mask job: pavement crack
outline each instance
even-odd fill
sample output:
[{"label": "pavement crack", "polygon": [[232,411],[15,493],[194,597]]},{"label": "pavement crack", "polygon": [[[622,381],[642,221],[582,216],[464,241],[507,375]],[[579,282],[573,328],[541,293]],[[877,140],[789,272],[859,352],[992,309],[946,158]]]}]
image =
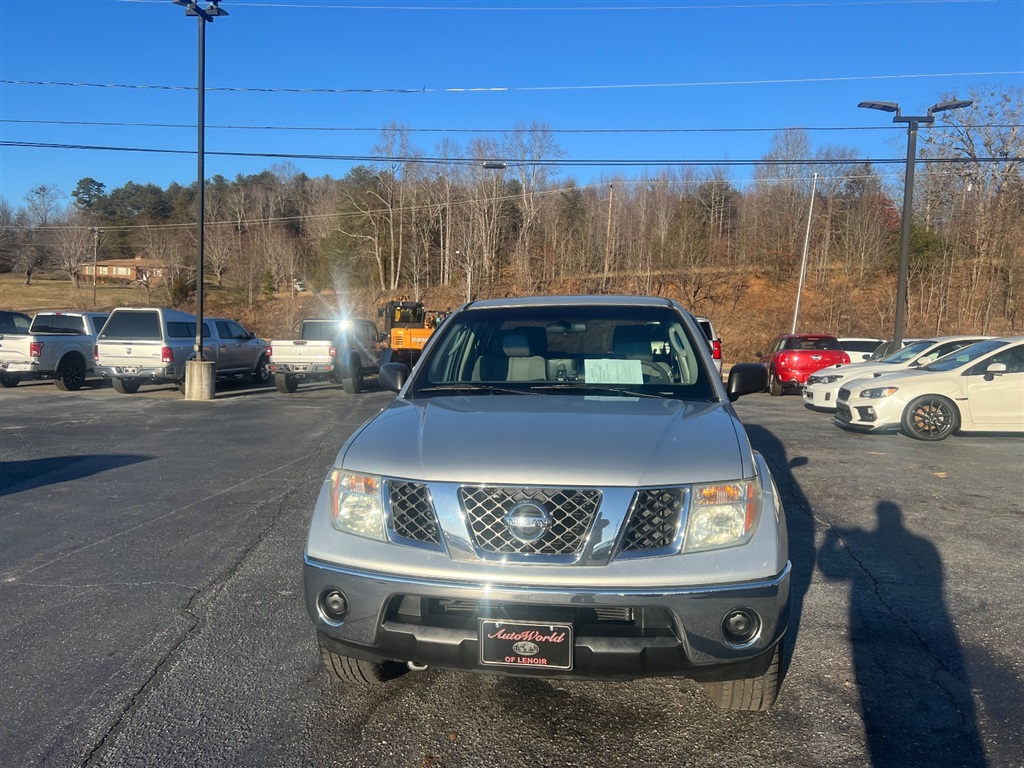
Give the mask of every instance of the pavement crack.
[{"label": "pavement crack", "polygon": [[[253,553],[265,540],[269,532],[273,530],[284,513],[290,509],[288,500],[308,482],[309,467],[315,468],[319,475],[321,465],[319,460],[325,449],[322,447],[312,453],[304,455],[301,460],[306,460],[307,469],[289,483],[289,487],[272,500],[267,500],[255,506],[256,510],[273,503],[277,505],[276,509],[250,540],[249,544],[243,547],[229,566],[213,577],[206,586],[192,587],[171,582],[166,584],[191,590],[191,594],[180,611],[186,622],[178,636],[167,649],[143,682],[131,693],[111,724],[86,754],[80,768],[92,768],[98,764],[108,747],[123,729],[131,715],[152,688],[158,684],[164,673],[174,661],[179,651],[206,622],[207,610],[200,610],[195,606],[200,599],[214,605],[217,597],[230,583]],[[20,582],[29,586],[61,586]],[[143,582],[137,585],[159,584],[161,582]],[[138,586],[130,583],[116,583],[121,586]]]}]

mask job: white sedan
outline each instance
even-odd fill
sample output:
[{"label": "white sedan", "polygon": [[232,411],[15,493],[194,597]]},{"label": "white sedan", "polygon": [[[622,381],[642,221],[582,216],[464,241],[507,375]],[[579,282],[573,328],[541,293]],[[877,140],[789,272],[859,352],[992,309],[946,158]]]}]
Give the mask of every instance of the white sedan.
[{"label": "white sedan", "polygon": [[904,371],[928,364],[960,348],[991,337],[974,334],[946,336],[917,340],[885,358],[871,362],[834,365],[815,372],[808,379],[802,393],[805,406],[813,410],[836,411],[836,399],[840,388],[857,379]]},{"label": "white sedan", "polygon": [[1008,432],[1024,436],[1024,335],[982,341],[960,349],[930,364],[904,372],[857,380],[840,389],[834,423],[843,428],[861,431],[877,431],[899,429],[912,438],[930,441],[942,440],[954,432]]}]

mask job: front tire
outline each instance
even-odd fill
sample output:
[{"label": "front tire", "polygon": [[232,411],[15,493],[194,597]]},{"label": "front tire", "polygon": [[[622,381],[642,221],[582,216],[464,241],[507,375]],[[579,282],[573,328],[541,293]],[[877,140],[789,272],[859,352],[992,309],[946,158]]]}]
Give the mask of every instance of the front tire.
[{"label": "front tire", "polygon": [[121,394],[135,394],[139,389],[142,383],[136,378],[113,378],[112,381],[115,391]]},{"label": "front tire", "polygon": [[77,391],[84,385],[86,374],[86,368],[82,359],[74,355],[72,355],[63,359],[56,370],[55,377],[55,386],[62,391]]},{"label": "front tire", "polygon": [[937,441],[945,439],[959,428],[960,418],[958,411],[953,402],[944,397],[933,395],[925,395],[910,402],[904,411],[902,418],[902,431],[911,438],[926,441]]},{"label": "front tire", "polygon": [[294,376],[280,373],[274,374],[275,385],[278,392],[288,394],[292,394],[297,390],[298,384],[298,379]]},{"label": "front tire", "polygon": [[777,698],[781,682],[780,675],[782,642],[776,643],[768,669],[759,677],[701,684],[708,698],[718,707],[724,709],[746,711],[765,711],[770,709]]},{"label": "front tire", "polygon": [[366,688],[379,686],[399,676],[404,673],[404,666],[397,662],[389,662],[377,663],[349,657],[338,654],[321,644],[320,651],[323,664],[330,677],[338,682]]}]

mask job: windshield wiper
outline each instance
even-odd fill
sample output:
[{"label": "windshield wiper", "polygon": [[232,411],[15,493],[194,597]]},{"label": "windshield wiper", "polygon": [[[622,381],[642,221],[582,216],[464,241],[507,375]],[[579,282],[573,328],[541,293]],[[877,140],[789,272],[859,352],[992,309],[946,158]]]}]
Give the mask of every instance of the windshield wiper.
[{"label": "windshield wiper", "polygon": [[415,390],[416,395],[427,393],[466,393],[489,394],[537,394],[527,389],[520,389],[475,382],[455,382],[421,387]]},{"label": "windshield wiper", "polygon": [[604,392],[633,397],[643,397],[659,399],[664,398],[664,393],[654,393],[604,385],[581,383],[565,383],[543,384],[534,385],[534,390],[555,391]]}]

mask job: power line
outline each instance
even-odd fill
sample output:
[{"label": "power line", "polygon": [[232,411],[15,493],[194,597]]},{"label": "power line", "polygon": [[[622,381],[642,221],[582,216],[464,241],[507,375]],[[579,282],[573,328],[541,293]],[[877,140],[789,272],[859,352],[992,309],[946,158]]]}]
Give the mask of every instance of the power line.
[{"label": "power line", "polygon": [[[596,5],[574,6],[482,6],[466,5],[454,6],[359,4],[343,3],[334,4],[297,2],[231,2],[232,7],[307,9],[390,11],[455,12],[629,12],[715,10],[829,8],[900,5],[945,5],[994,4],[1004,2],[1016,2],[1020,0],[853,0],[849,2],[812,0],[807,2],[789,2],[649,5]],[[154,4],[165,0],[117,0],[120,2]]]},{"label": "power line", "polygon": [[[901,125],[812,127],[800,126],[754,127],[691,128],[541,128],[541,132],[556,134],[665,134],[688,133],[741,133],[778,132],[790,130],[802,130],[816,132],[849,131],[905,131]],[[0,123],[112,127],[134,127],[196,129],[196,124],[109,121],[55,120],[0,118]],[[367,127],[307,126],[208,124],[207,129],[333,132],[370,132],[377,133],[391,126]],[[495,133],[506,134],[529,133],[536,129],[530,127],[516,128],[445,128],[396,126],[399,131],[413,133],[467,133],[474,134]],[[977,124],[973,128],[998,128],[1021,127],[1011,124]],[[944,126],[930,126],[931,130],[941,130]]]},{"label": "power line", "polygon": [[[1016,71],[1005,71],[838,76],[828,77],[684,82],[529,86],[506,86],[421,88],[293,88],[221,87],[207,86],[206,90],[212,92],[314,94],[403,94],[476,93],[651,89],[664,88],[717,87],[736,85],[769,85],[909,79],[1022,75],[1024,70]],[[154,84],[90,83],[59,81],[39,81],[2,79],[0,84],[9,85],[51,86],[85,88],[178,91],[195,91],[197,86],[185,86]]]},{"label": "power line", "polygon": [[[671,167],[798,166],[875,164],[905,164],[905,157],[892,158],[852,158],[839,160],[810,158],[790,159],[772,159],[768,158],[736,160],[728,159],[574,159],[543,158],[520,162],[513,158],[486,158],[488,161],[503,162],[512,167],[535,165],[555,167]],[[353,162],[469,166],[479,165],[485,158],[461,157],[396,156],[222,151],[207,150],[205,154],[226,157],[246,157],[295,160],[319,160]],[[194,150],[31,142],[2,140],[0,146],[24,148],[60,149],[194,155]],[[976,157],[930,158],[918,159],[919,163],[943,164],[1005,162],[1020,162],[1024,157],[1011,156],[1007,157]]]}]

